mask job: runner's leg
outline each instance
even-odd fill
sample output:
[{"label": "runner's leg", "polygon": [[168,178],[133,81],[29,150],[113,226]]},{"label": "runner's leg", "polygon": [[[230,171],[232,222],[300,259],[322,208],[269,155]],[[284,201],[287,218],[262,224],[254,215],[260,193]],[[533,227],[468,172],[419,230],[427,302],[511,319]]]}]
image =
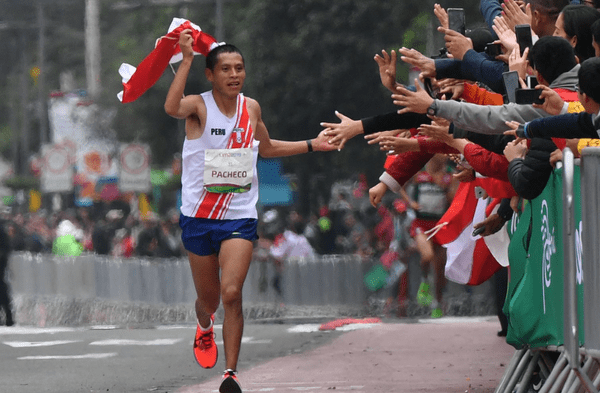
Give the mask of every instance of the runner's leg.
[{"label": "runner's leg", "polygon": [[436,299],[439,303],[440,307],[442,307],[443,296],[443,292],[446,285],[445,269],[446,257],[446,249],[441,246],[437,244],[433,244],[434,252],[435,253],[434,262],[435,294]]},{"label": "runner's leg", "polygon": [[210,316],[215,313],[219,305],[220,299],[220,291],[219,268],[218,260],[216,255],[201,256],[188,252],[190,265],[193,279],[197,295],[197,299],[195,303],[195,308],[198,321],[200,325],[205,328],[210,325]]},{"label": "runner's leg", "polygon": [[223,333],[224,344],[226,363],[226,369],[237,370],[237,365],[243,332],[244,322],[242,308],[242,288],[245,281],[252,257],[253,243],[247,240],[239,238],[225,240],[221,244],[221,248],[219,256],[219,261],[221,268],[221,294],[224,310]]},{"label": "runner's leg", "polygon": [[420,255],[420,264],[423,278],[427,278],[429,274],[430,268],[434,258],[434,252],[431,241],[427,241],[427,236],[421,231],[419,231],[414,238],[417,249]]}]

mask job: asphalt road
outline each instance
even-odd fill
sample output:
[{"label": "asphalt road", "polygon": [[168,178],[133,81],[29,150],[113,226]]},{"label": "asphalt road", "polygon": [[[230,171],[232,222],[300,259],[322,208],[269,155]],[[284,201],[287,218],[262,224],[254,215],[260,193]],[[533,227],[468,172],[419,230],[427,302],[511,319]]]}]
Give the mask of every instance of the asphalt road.
[{"label": "asphalt road", "polygon": [[[184,386],[195,385],[221,374],[225,368],[222,356],[213,370],[204,370],[195,363],[192,353],[192,344],[195,326],[191,325],[172,326],[147,326],[129,327],[105,326],[78,328],[59,327],[53,328],[19,327],[0,327],[0,393],[39,393],[45,392],[60,393],[105,392],[173,392]],[[313,349],[329,342],[343,333],[336,331],[318,332],[319,322],[309,323],[266,323],[246,323],[238,369],[242,371],[272,359]],[[221,326],[216,324],[216,339],[220,353],[223,353]]]}]

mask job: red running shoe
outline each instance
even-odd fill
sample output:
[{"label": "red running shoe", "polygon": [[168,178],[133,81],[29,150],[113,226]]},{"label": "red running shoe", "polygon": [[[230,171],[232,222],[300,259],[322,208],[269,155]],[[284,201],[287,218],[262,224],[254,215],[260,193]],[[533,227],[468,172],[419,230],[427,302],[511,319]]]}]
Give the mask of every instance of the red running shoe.
[{"label": "red running shoe", "polygon": [[220,393],[242,393],[241,385],[238,380],[236,375],[236,371],[230,369],[226,369],[224,373],[222,381],[219,390]]},{"label": "red running shoe", "polygon": [[[204,368],[213,368],[217,362],[218,352],[217,346],[214,340],[214,326],[213,326],[207,331],[202,331],[198,323],[194,341],[193,350],[195,359],[200,366]],[[211,320],[214,325],[214,315],[211,315]]]}]

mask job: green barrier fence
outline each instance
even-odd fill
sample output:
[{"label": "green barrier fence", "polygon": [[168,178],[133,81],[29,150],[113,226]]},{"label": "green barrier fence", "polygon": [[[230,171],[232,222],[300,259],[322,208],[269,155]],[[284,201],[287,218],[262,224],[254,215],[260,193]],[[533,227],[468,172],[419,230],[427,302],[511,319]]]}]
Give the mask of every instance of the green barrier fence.
[{"label": "green barrier fence", "polygon": [[[509,321],[507,342],[518,349],[526,347],[533,348],[545,347],[554,345],[558,346],[564,344],[563,327],[564,314],[563,307],[563,276],[562,219],[562,170],[557,168],[551,176],[542,194],[533,200],[527,201],[522,213],[509,224],[511,240],[509,248],[510,274],[508,291],[504,309]],[[575,245],[577,264],[577,286],[580,332],[583,333],[583,283],[581,252],[581,221],[580,174],[579,167],[576,167],[574,177],[575,209]],[[580,344],[584,342],[583,334],[579,334]]]}]

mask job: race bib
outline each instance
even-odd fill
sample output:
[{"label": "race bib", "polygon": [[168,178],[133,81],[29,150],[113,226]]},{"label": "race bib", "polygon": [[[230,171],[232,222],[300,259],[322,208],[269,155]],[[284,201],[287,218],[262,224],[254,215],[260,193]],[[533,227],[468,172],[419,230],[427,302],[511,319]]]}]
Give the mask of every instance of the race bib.
[{"label": "race bib", "polygon": [[253,156],[251,148],[235,148],[233,149],[209,149],[205,151],[204,187],[208,192],[223,193],[241,193],[250,191],[253,175]]}]

